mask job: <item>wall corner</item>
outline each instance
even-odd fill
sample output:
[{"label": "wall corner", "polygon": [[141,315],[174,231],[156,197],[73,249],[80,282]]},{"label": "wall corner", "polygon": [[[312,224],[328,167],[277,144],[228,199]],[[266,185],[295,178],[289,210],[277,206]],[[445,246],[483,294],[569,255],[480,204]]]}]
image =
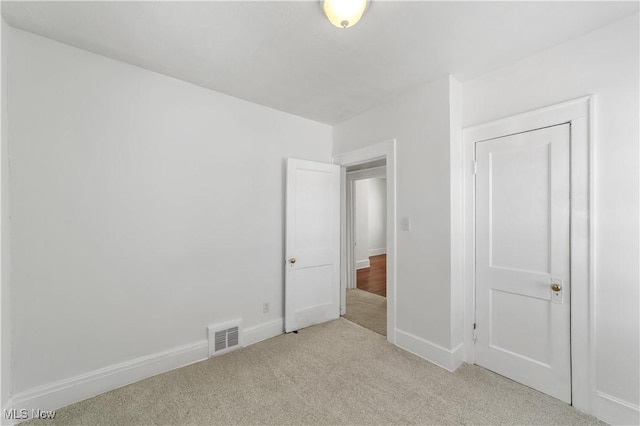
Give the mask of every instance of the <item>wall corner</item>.
[{"label": "wall corner", "polygon": [[450,306],[451,347],[459,356],[453,358],[462,360],[464,335],[464,296],[463,257],[464,253],[463,214],[463,154],[461,125],[462,121],[462,86],[456,78],[449,75],[449,125],[450,147],[450,258],[451,293]]},{"label": "wall corner", "polygon": [[9,424],[4,415],[6,409],[11,409],[12,368],[11,349],[12,342],[11,329],[10,282],[10,261],[9,202],[8,131],[8,72],[7,68],[8,60],[9,27],[5,20],[0,17],[0,112],[1,116],[0,135],[0,277],[0,407],[1,412],[0,424]]}]

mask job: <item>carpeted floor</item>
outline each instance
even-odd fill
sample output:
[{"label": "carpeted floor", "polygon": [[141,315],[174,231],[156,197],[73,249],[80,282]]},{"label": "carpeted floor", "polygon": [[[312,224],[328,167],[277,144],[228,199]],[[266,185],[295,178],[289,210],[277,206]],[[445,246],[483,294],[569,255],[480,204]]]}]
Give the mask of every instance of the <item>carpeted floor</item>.
[{"label": "carpeted floor", "polygon": [[356,323],[385,337],[387,333],[386,310],[386,298],[369,292],[358,289],[348,289],[346,295],[346,314],[344,318]]},{"label": "carpeted floor", "polygon": [[31,421],[30,424],[107,425],[259,424],[449,424],[595,424],[597,419],[581,414],[566,404],[478,367],[464,365],[453,374],[387,343],[383,337],[347,320],[340,319],[302,330],[297,334],[282,335],[237,351],[141,381],[59,410],[54,420]]}]

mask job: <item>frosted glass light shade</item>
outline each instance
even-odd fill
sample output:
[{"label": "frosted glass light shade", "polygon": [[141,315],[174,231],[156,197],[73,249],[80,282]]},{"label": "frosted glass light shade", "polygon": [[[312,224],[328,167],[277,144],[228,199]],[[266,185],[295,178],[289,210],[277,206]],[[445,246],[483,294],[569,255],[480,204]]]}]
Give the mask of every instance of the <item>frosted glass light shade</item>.
[{"label": "frosted glass light shade", "polygon": [[342,28],[348,28],[356,24],[360,19],[367,5],[367,0],[324,0],[324,5],[323,7],[325,14],[331,23],[337,27]]}]

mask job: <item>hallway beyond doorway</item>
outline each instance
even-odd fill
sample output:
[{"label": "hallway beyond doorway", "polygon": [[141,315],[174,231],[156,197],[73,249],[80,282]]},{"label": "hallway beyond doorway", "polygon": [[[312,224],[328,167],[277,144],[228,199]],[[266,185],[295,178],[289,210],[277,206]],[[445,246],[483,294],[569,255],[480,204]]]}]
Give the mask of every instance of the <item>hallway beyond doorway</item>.
[{"label": "hallway beyond doorway", "polygon": [[347,306],[345,318],[379,334],[387,336],[387,310],[386,287],[386,254],[369,257],[370,267],[357,270],[357,288],[347,290],[346,301]]},{"label": "hallway beyond doorway", "polygon": [[386,297],[386,254],[373,256],[369,256],[370,263],[370,267],[357,270],[357,288],[361,290],[367,291],[381,296]]},{"label": "hallway beyond doorway", "polygon": [[347,306],[346,313],[343,318],[353,322],[361,326],[384,336],[387,336],[387,298],[359,289],[347,289],[346,302]]}]

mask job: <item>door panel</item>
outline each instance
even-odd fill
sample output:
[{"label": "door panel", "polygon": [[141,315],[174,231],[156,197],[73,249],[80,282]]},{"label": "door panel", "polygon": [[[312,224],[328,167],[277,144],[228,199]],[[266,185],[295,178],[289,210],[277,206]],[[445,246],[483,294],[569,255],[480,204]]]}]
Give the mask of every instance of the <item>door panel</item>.
[{"label": "door panel", "polygon": [[[570,125],[566,124],[476,143],[477,176],[476,184],[476,363],[564,401],[571,402],[570,339],[570,281],[569,234],[570,196],[569,165]],[[560,292],[554,292],[551,287],[552,281],[561,286]]]},{"label": "door panel", "polygon": [[339,317],[340,299],[340,167],[336,165],[293,159],[288,159],[287,164],[286,238],[285,309],[285,331],[290,332]]},{"label": "door panel", "polygon": [[[532,144],[501,150],[495,149],[489,153],[490,191],[490,212],[489,217],[491,230],[490,239],[490,265],[496,267],[549,273],[549,267],[549,182],[549,168],[550,144]],[[509,143],[503,140],[500,144]],[[511,237],[518,234],[518,238]]]},{"label": "door panel", "polygon": [[[541,364],[549,365],[549,349],[545,343],[549,341],[549,330],[546,326],[550,305],[548,299],[542,299],[535,297],[530,297],[519,294],[510,293],[493,289],[491,293],[490,303],[492,307],[490,322],[490,347],[522,357],[526,354],[526,358]],[[526,336],[532,336],[536,338],[517,338],[519,334]],[[510,322],[503,321],[504,318],[511,318]]]}]

